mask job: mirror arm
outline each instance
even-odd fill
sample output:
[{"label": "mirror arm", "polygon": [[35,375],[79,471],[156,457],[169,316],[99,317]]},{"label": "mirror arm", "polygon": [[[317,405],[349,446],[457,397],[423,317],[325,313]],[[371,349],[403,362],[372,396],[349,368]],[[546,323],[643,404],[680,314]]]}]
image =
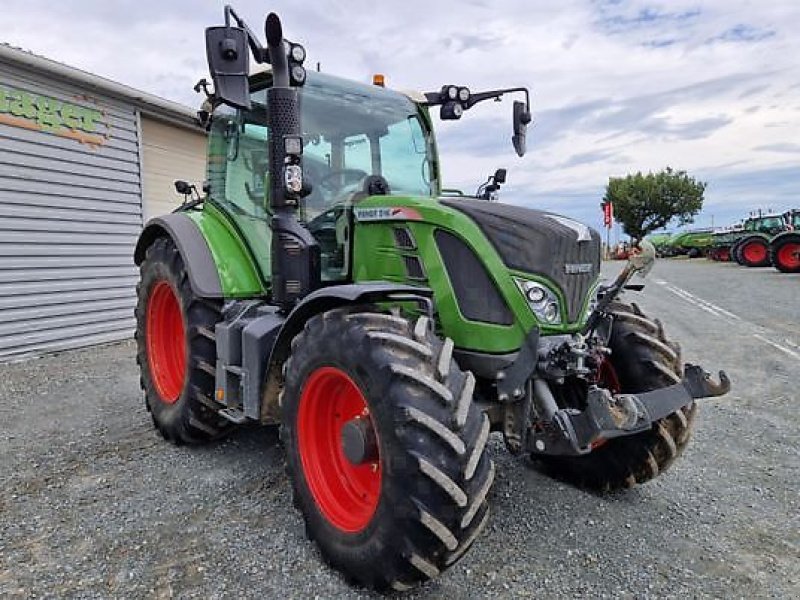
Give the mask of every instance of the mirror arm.
[{"label": "mirror arm", "polygon": [[[529,90],[525,87],[515,87],[496,90],[491,90],[483,92],[473,93],[464,105],[464,109],[468,109],[480,102],[490,99],[500,99],[504,94],[511,93],[520,92],[524,94],[525,98],[526,111],[530,112]],[[426,101],[420,104],[424,106],[435,106],[443,104],[446,100],[442,96],[441,92],[428,92],[424,94]]]},{"label": "mirror arm", "polygon": [[259,40],[243,19],[238,16],[238,15],[230,5],[225,5],[224,9],[225,21],[226,27],[230,25],[230,20],[233,19],[237,25],[245,31],[248,39],[248,43],[255,61],[260,64],[265,63],[270,64],[269,54],[266,48],[262,46]]}]

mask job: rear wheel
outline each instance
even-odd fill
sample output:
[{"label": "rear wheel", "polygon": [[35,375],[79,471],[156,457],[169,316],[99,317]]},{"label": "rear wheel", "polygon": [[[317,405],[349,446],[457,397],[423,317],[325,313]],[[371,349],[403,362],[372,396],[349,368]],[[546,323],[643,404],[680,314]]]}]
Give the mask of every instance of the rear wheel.
[{"label": "rear wheel", "polygon": [[796,273],[800,272],[800,236],[793,235],[779,240],[771,246],[770,251],[772,263],[779,271],[787,273]]},{"label": "rear wheel", "polygon": [[741,254],[741,244],[738,242],[732,246],[731,251],[731,257],[733,261],[742,266],[744,266],[743,258]]},{"label": "rear wheel", "polygon": [[743,265],[749,267],[762,267],[769,266],[770,262],[769,247],[767,241],[762,238],[755,238],[741,243],[740,253]]},{"label": "rear wheel", "polygon": [[[692,404],[654,423],[651,429],[639,434],[612,439],[596,445],[594,450],[588,455],[573,457],[545,456],[536,458],[543,461],[554,476],[586,488],[605,491],[628,487],[651,480],[665,471],[682,452],[688,443],[697,405]],[[612,392],[631,393],[644,392],[668,386],[680,381],[680,351],[677,345],[668,341],[659,322],[650,320],[634,305],[616,303],[610,307],[614,318],[610,346],[612,353],[601,369],[601,383]]]},{"label": "rear wheel", "polygon": [[214,327],[221,318],[221,304],[217,301],[198,298],[192,292],[183,260],[173,242],[166,238],[157,238],[147,250],[145,259],[140,266],[141,279],[137,287],[138,301],[135,311],[136,320],[137,362],[140,368],[140,384],[145,393],[146,406],[151,413],[154,424],[164,438],[176,443],[197,443],[216,438],[230,428],[231,423],[217,414],[218,407],[213,400],[216,354]]},{"label": "rear wheel", "polygon": [[459,559],[475,540],[488,520],[487,496],[493,480],[494,467],[485,450],[489,434],[489,419],[471,402],[475,381],[471,373],[462,373],[452,358],[452,341],[437,339],[422,317],[413,327],[407,320],[391,315],[337,308],[312,318],[293,342],[281,398],[282,432],[296,504],[304,516],[307,535],[317,543],[325,559],[355,583],[378,589],[403,590],[435,576]]}]

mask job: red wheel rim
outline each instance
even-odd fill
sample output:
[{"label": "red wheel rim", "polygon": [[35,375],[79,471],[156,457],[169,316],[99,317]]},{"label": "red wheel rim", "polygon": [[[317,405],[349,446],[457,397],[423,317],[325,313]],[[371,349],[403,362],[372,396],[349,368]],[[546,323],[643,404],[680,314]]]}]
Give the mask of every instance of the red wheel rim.
[{"label": "red wheel rim", "polygon": [[607,389],[613,394],[619,394],[621,391],[621,386],[615,369],[609,360],[606,357],[601,363],[598,370],[598,385]]},{"label": "red wheel rim", "polygon": [[332,525],[347,533],[355,533],[362,530],[370,523],[379,502],[382,473],[380,455],[376,461],[358,465],[352,464],[345,455],[342,446],[342,427],[350,420],[356,418],[370,418],[368,405],[360,389],[347,374],[336,368],[327,366],[318,368],[307,378],[300,399],[297,421],[298,448],[305,478],[319,510]]},{"label": "red wheel rim", "polygon": [[146,314],[146,341],[149,367],[153,383],[162,401],[168,404],[172,404],[177,401],[184,387],[186,361],[184,324],[179,302],[170,284],[163,280],[156,283],[150,294]]},{"label": "red wheel rim", "polygon": [[728,249],[724,249],[720,251],[719,256],[719,260],[725,262],[730,261],[730,252]]},{"label": "red wheel rim", "polygon": [[780,264],[785,267],[791,269],[800,269],[800,243],[794,243],[790,242],[785,244],[778,250],[777,257]]},{"label": "red wheel rim", "polygon": [[765,244],[758,242],[750,242],[744,246],[742,252],[743,256],[747,262],[755,264],[763,262],[767,257],[767,248]]}]

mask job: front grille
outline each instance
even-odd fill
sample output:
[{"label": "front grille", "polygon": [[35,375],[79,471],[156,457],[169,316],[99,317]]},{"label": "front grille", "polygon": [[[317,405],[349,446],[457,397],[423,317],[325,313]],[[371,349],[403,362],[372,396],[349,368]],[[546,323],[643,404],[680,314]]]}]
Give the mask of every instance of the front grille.
[{"label": "front grille", "polygon": [[484,265],[470,248],[456,236],[443,230],[437,230],[434,235],[436,243],[445,266],[459,309],[465,318],[469,320],[496,324],[509,325],[513,323],[513,315],[491,279]]},{"label": "front grille", "polygon": [[442,203],[465,213],[477,224],[495,248],[507,267],[527,273],[543,276],[558,286],[565,296],[568,322],[573,323],[577,321],[588,296],[599,274],[600,262],[600,234],[589,228],[589,240],[578,241],[579,233],[562,218],[539,210],[485,201],[462,199],[442,199]]}]

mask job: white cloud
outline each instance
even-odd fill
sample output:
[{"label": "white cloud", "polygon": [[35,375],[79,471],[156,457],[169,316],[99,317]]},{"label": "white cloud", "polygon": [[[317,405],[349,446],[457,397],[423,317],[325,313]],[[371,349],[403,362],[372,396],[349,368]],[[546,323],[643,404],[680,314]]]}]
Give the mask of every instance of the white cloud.
[{"label": "white cloud", "polygon": [[[536,123],[529,135],[529,155],[518,160],[510,145],[510,102],[474,108],[461,122],[440,127],[443,163],[448,183],[472,190],[482,175],[501,165],[510,167],[506,196],[516,202],[546,203],[598,223],[597,205],[608,177],[673,165],[710,181],[706,201],[720,219],[732,219],[757,206],[799,204],[786,190],[800,187],[800,154],[796,153],[800,123],[800,37],[800,7],[795,0],[778,0],[755,4],[742,0],[645,2],[621,0],[530,2],[520,0],[459,2],[336,0],[259,2],[252,0],[234,3],[259,33],[266,7],[282,15],[287,36],[307,45],[310,65],[320,60],[323,70],[366,82],[372,72],[385,72],[392,87],[434,89],[445,83],[465,83],[473,89],[523,84],[532,88]],[[203,28],[221,21],[222,3],[126,1],[109,3],[98,0],[66,3],[10,0],[0,18],[1,40],[186,104],[198,102],[190,87],[205,71]],[[783,179],[771,186],[762,175],[767,171]]]}]

